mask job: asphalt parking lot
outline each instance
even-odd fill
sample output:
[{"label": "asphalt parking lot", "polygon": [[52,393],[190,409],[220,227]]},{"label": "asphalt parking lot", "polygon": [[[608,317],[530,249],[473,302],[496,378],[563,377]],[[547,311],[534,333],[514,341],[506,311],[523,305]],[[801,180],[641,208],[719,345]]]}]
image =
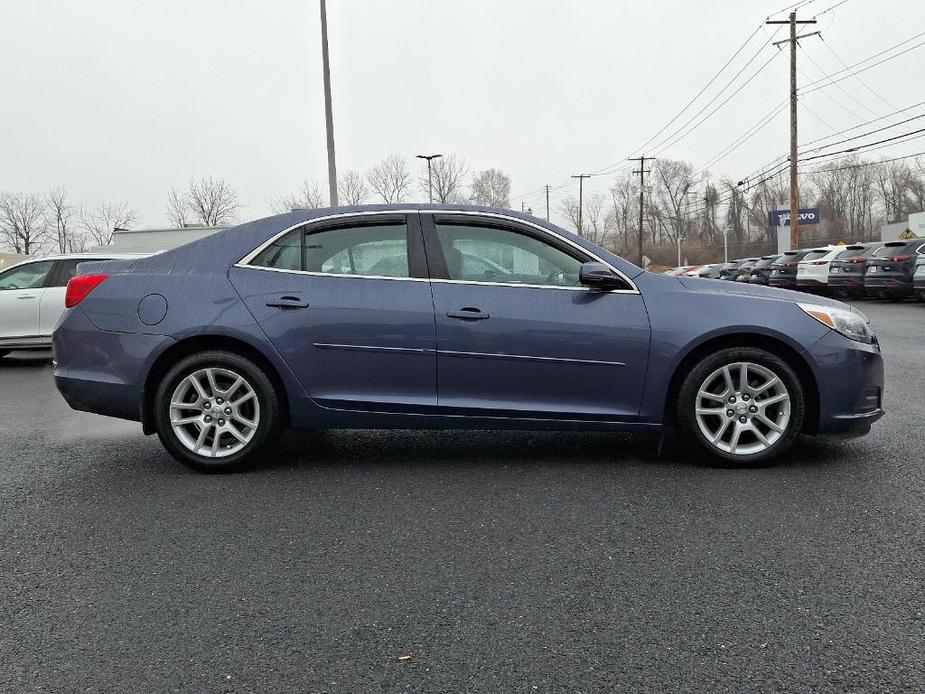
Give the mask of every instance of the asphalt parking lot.
[{"label": "asphalt parking lot", "polygon": [[352,432],[288,435],[275,457],[254,473],[205,477],[183,469],[135,425],[71,412],[53,388],[48,360],[22,357],[0,359],[0,593],[0,692],[139,692],[822,692],[925,691],[925,304],[859,303],[872,319],[887,361],[886,415],[867,438],[841,444],[801,442],[780,466],[758,470],[721,470],[690,463],[682,449],[656,454],[652,437],[603,434]]}]

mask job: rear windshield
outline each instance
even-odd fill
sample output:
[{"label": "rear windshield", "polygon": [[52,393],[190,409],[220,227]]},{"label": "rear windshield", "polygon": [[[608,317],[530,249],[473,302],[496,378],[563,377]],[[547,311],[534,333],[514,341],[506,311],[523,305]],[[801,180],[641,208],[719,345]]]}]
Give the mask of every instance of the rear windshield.
[{"label": "rear windshield", "polygon": [[763,258],[754,264],[754,269],[762,269],[770,267],[773,263],[777,261],[779,257],[772,257],[770,258]]},{"label": "rear windshield", "polygon": [[814,250],[809,252],[801,259],[805,261],[810,261],[822,258],[827,255],[831,251],[824,249]]},{"label": "rear windshield", "polygon": [[863,246],[859,247],[850,247],[845,250],[836,257],[839,260],[862,256],[867,252],[868,248]]},{"label": "rear windshield", "polygon": [[923,244],[923,240],[917,240],[904,244],[888,244],[880,248],[874,253],[874,257],[887,257],[897,255],[912,254],[919,246]]}]

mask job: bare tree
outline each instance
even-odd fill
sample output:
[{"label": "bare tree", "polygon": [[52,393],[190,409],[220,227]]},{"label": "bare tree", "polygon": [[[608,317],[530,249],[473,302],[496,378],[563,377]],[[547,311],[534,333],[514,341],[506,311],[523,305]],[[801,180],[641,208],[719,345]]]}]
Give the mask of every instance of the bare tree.
[{"label": "bare tree", "polygon": [[49,227],[54,229],[58,249],[60,253],[74,252],[74,231],[71,223],[77,213],[76,208],[69,203],[66,190],[61,187],[50,189],[46,197],[48,222]]},{"label": "bare tree", "polygon": [[168,194],[167,215],[170,222],[175,228],[183,228],[190,222],[189,203],[186,194],[179,191],[176,188],[172,188]]},{"label": "bare tree", "polygon": [[639,201],[638,180],[630,174],[624,174],[616,179],[610,190],[611,206],[606,215],[606,223],[615,242],[622,252],[627,252],[636,241],[638,232],[638,209]]},{"label": "bare tree", "polygon": [[903,161],[881,162],[871,167],[877,195],[883,205],[887,223],[898,222],[905,215],[907,208],[906,204],[912,181],[912,169]]},{"label": "bare tree", "polygon": [[686,198],[694,186],[693,168],[691,163],[668,159],[659,159],[652,166],[653,190],[650,205],[650,219],[657,237],[665,236],[673,243],[677,243],[679,238],[683,238],[688,227],[686,215]]},{"label": "bare tree", "polygon": [[364,178],[360,173],[350,170],[341,175],[338,185],[338,192],[341,204],[346,205],[360,205],[365,203],[369,196],[369,189]]},{"label": "bare tree", "polygon": [[288,212],[297,209],[313,209],[325,207],[325,200],[320,185],[316,179],[304,179],[299,190],[286,194],[279,194],[270,201],[271,208],[278,213]]},{"label": "bare tree", "polygon": [[510,201],[511,179],[499,169],[492,168],[479,172],[472,181],[471,188],[471,199],[477,204],[493,207],[510,208]]},{"label": "bare tree", "polygon": [[238,210],[241,206],[239,202],[237,189],[224,179],[210,176],[190,180],[186,191],[171,190],[168,196],[167,217],[176,227],[182,227],[190,223],[200,224],[211,227],[224,226],[234,221]]},{"label": "bare tree", "polygon": [[21,192],[19,193],[0,193],[0,235],[15,253],[28,255],[36,250],[49,235],[49,227],[46,216],[46,201],[40,196]]},{"label": "bare tree", "polygon": [[[445,203],[465,202],[464,180],[470,171],[465,160],[453,154],[449,154],[431,161],[431,173],[432,189],[434,202]],[[426,161],[419,178],[419,183],[422,191],[426,193],[430,189]]]},{"label": "bare tree", "polygon": [[237,211],[240,207],[237,190],[224,179],[209,177],[190,181],[188,194],[189,206],[194,220],[207,226],[215,227],[229,224],[234,221]]},{"label": "bare tree", "polygon": [[909,205],[912,211],[918,211],[925,210],[925,162],[921,158],[917,157],[912,160],[910,168],[909,191],[910,200]]},{"label": "bare tree", "polygon": [[398,154],[393,154],[374,165],[367,174],[367,181],[375,193],[386,203],[396,203],[404,201],[410,192],[412,183],[412,177],[408,170],[405,158]]},{"label": "bare tree", "polygon": [[91,210],[82,208],[79,214],[80,225],[92,241],[101,247],[111,244],[113,233],[116,229],[128,229],[139,221],[139,214],[126,203],[114,204],[103,203]]},{"label": "bare tree", "polygon": [[809,182],[816,192],[816,204],[820,209],[824,221],[826,233],[830,240],[858,240],[871,237],[874,229],[882,219],[875,209],[876,197],[873,167],[864,165],[858,157],[844,160],[846,165],[817,171],[809,175]]}]

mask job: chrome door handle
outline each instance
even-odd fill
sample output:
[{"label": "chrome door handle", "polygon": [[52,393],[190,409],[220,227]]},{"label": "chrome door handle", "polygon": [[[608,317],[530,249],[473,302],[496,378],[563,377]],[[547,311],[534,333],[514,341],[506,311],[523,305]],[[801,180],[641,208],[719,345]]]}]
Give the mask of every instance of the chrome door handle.
[{"label": "chrome door handle", "polygon": [[455,318],[466,320],[482,320],[490,318],[490,314],[477,308],[471,307],[466,307],[456,311],[446,311],[446,317]]},{"label": "chrome door handle", "polygon": [[36,299],[35,295],[21,295],[17,297],[18,300],[31,299]]}]

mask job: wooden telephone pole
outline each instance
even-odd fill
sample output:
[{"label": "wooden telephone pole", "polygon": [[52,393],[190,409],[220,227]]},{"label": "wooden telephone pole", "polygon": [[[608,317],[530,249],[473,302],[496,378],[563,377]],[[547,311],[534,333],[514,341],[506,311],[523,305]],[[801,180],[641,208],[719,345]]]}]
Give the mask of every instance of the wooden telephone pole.
[{"label": "wooden telephone pole", "polygon": [[796,67],[798,39],[819,34],[818,32],[797,36],[797,25],[816,23],[816,19],[806,20],[798,20],[795,11],[790,13],[788,20],[767,20],[766,24],[789,24],[790,30],[790,38],[777,42],[772,45],[790,42],[790,216],[790,248],[795,249],[799,247],[799,227],[798,223],[799,209],[799,194],[797,168],[798,162],[797,139],[797,67]]},{"label": "wooden telephone pole", "polygon": [[645,168],[646,161],[654,161],[656,157],[648,157],[642,156],[628,159],[628,161],[634,161],[639,163],[639,169],[631,171],[634,174],[639,174],[640,178],[639,191],[639,217],[638,240],[638,266],[644,269],[643,252],[643,245],[644,197],[644,176],[651,171]]},{"label": "wooden telephone pole", "polygon": [[589,174],[577,174],[570,177],[579,179],[579,198],[578,211],[577,230],[579,236],[583,236],[583,229],[582,225],[583,219],[583,180],[592,176]]}]

